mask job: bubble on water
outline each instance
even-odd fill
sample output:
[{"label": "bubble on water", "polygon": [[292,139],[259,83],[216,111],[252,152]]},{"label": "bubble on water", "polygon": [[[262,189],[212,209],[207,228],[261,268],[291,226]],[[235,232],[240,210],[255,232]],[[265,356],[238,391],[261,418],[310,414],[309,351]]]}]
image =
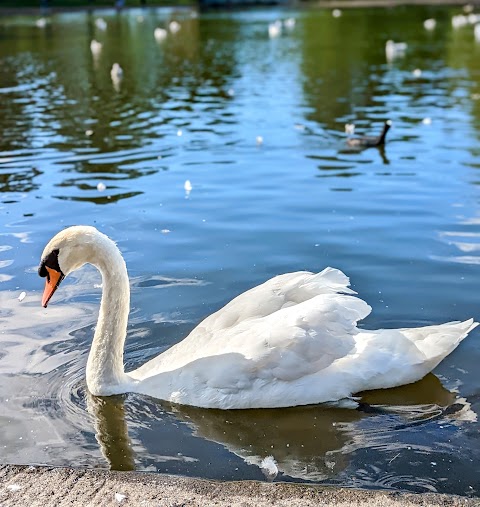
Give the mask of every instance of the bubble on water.
[{"label": "bubble on water", "polygon": [[103,182],[99,182],[97,185],[97,190],[101,192],[105,190],[106,190],[107,187],[106,186]]}]

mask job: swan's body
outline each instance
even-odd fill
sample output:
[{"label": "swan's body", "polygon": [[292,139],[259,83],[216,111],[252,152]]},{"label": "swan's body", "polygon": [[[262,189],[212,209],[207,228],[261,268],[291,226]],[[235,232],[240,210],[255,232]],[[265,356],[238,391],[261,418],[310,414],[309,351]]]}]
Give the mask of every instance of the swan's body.
[{"label": "swan's body", "polygon": [[92,227],[75,226],[58,233],[44,249],[39,274],[48,278],[42,303],[45,307],[62,278],[86,263],[91,263],[101,271],[103,282],[103,292],[99,318],[87,363],[86,380],[91,394],[105,396],[127,392],[136,392],[178,403],[210,408],[235,409],[295,406],[340,400],[360,391],[397,386],[419,380],[448,355],[477,324],[473,320],[409,329],[359,330],[356,323],[370,314],[371,308],[348,288],[349,279],[339,270],[328,268],[317,274],[302,272],[283,274],[245,292],[199,324],[185,339],[132,372],[124,373],[123,352],[130,303],[129,282],[125,263],[116,245],[107,237]]}]

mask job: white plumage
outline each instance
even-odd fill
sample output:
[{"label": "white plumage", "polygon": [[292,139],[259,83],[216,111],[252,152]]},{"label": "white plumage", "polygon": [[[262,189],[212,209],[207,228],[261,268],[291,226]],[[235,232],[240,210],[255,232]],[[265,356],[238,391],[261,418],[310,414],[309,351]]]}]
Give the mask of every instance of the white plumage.
[{"label": "white plumage", "polygon": [[123,351],[129,307],[129,283],[125,264],[119,251],[112,241],[92,227],[76,226],[60,232],[49,242],[43,253],[40,272],[56,262],[64,276],[88,262],[96,266],[102,273],[103,293],[99,318],[87,364],[87,386],[93,395],[109,395],[127,392],[136,392],[177,403],[211,408],[232,409],[282,407],[336,401],[363,390],[393,387],[421,379],[455,348],[477,324],[473,319],[426,327],[405,329],[360,330],[356,324],[372,311],[368,304],[353,295],[348,279],[339,269],[327,268],[320,273],[298,272],[280,275],[239,295],[220,310],[206,318],[182,341],[132,372],[125,373],[123,367]]}]

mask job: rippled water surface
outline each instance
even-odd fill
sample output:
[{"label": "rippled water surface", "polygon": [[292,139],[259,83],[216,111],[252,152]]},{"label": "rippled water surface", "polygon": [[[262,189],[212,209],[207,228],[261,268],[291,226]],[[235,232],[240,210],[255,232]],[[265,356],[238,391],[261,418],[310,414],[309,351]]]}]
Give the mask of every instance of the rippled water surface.
[{"label": "rippled water surface", "polygon": [[[84,466],[155,471],[224,479],[264,479],[259,463],[270,454],[278,462],[278,480],[307,480],[361,487],[385,487],[480,496],[480,427],[475,415],[480,411],[480,333],[477,328],[433,373],[415,385],[363,395],[368,411],[318,406],[289,409],[228,412],[183,408],[136,395],[105,399],[93,399],[85,390],[84,369],[100,301],[99,273],[85,267],[65,281],[46,311],[39,306],[43,283],[35,271],[47,239],[68,224],[93,224],[117,241],[128,263],[132,290],[132,310],[126,347],[127,370],[135,367],[183,338],[202,318],[239,293],[276,274],[299,269],[320,270],[330,264],[349,274],[354,289],[374,307],[371,315],[361,324],[366,328],[412,326],[480,316],[480,44],[475,41],[472,23],[455,29],[450,20],[461,8],[410,7],[391,9],[344,10],[338,18],[329,10],[265,10],[201,13],[189,9],[56,14],[39,27],[34,16],[0,18],[0,442],[2,462]],[[378,133],[386,119],[394,121],[385,149],[346,150],[344,123],[355,123],[357,133]],[[384,43],[389,39],[408,42],[406,51],[387,62]],[[268,23],[294,17],[296,25],[269,39]],[[158,42],[152,33],[175,19],[181,30]],[[124,79],[111,81],[110,70],[115,61],[123,67]],[[435,29],[427,32],[422,23],[427,17],[438,20]],[[103,44],[95,56],[89,48],[92,38]],[[101,16],[107,24],[105,30],[95,22]]]}]

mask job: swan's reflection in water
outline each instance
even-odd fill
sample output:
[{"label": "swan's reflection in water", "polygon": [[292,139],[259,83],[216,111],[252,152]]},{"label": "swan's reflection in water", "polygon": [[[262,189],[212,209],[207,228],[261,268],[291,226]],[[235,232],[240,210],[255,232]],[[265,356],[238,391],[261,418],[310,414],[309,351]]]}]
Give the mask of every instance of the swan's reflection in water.
[{"label": "swan's reflection in water", "polygon": [[120,396],[105,398],[93,397],[87,390],[87,409],[93,416],[96,440],[100,445],[102,453],[110,465],[110,469],[124,471],[135,470],[134,454],[128,432],[125,414],[124,397]]},{"label": "swan's reflection in water", "polygon": [[[141,461],[144,454],[155,458],[150,449],[152,441],[162,436],[151,434],[159,421],[164,425],[167,418],[189,425],[193,435],[221,445],[249,464],[258,466],[266,456],[272,455],[277,463],[282,479],[289,478],[316,481],[332,478],[349,465],[351,444],[360,440],[366,445],[401,427],[421,424],[435,419],[448,418],[469,409],[468,404],[456,399],[455,394],[444,388],[436,376],[430,374],[417,383],[392,389],[364,393],[360,395],[360,410],[326,405],[298,407],[286,409],[234,410],[225,411],[173,405],[146,397],[134,395],[99,398],[87,395],[87,408],[94,418],[96,437],[111,468],[118,470],[131,470],[135,468],[135,459]],[[368,418],[376,418],[373,432],[371,423],[367,432],[363,431],[361,422]],[[169,453],[177,442],[165,442]],[[150,429],[150,434],[139,429]],[[130,431],[131,441],[128,435],[127,424]],[[138,450],[134,456],[133,447]]]}]

